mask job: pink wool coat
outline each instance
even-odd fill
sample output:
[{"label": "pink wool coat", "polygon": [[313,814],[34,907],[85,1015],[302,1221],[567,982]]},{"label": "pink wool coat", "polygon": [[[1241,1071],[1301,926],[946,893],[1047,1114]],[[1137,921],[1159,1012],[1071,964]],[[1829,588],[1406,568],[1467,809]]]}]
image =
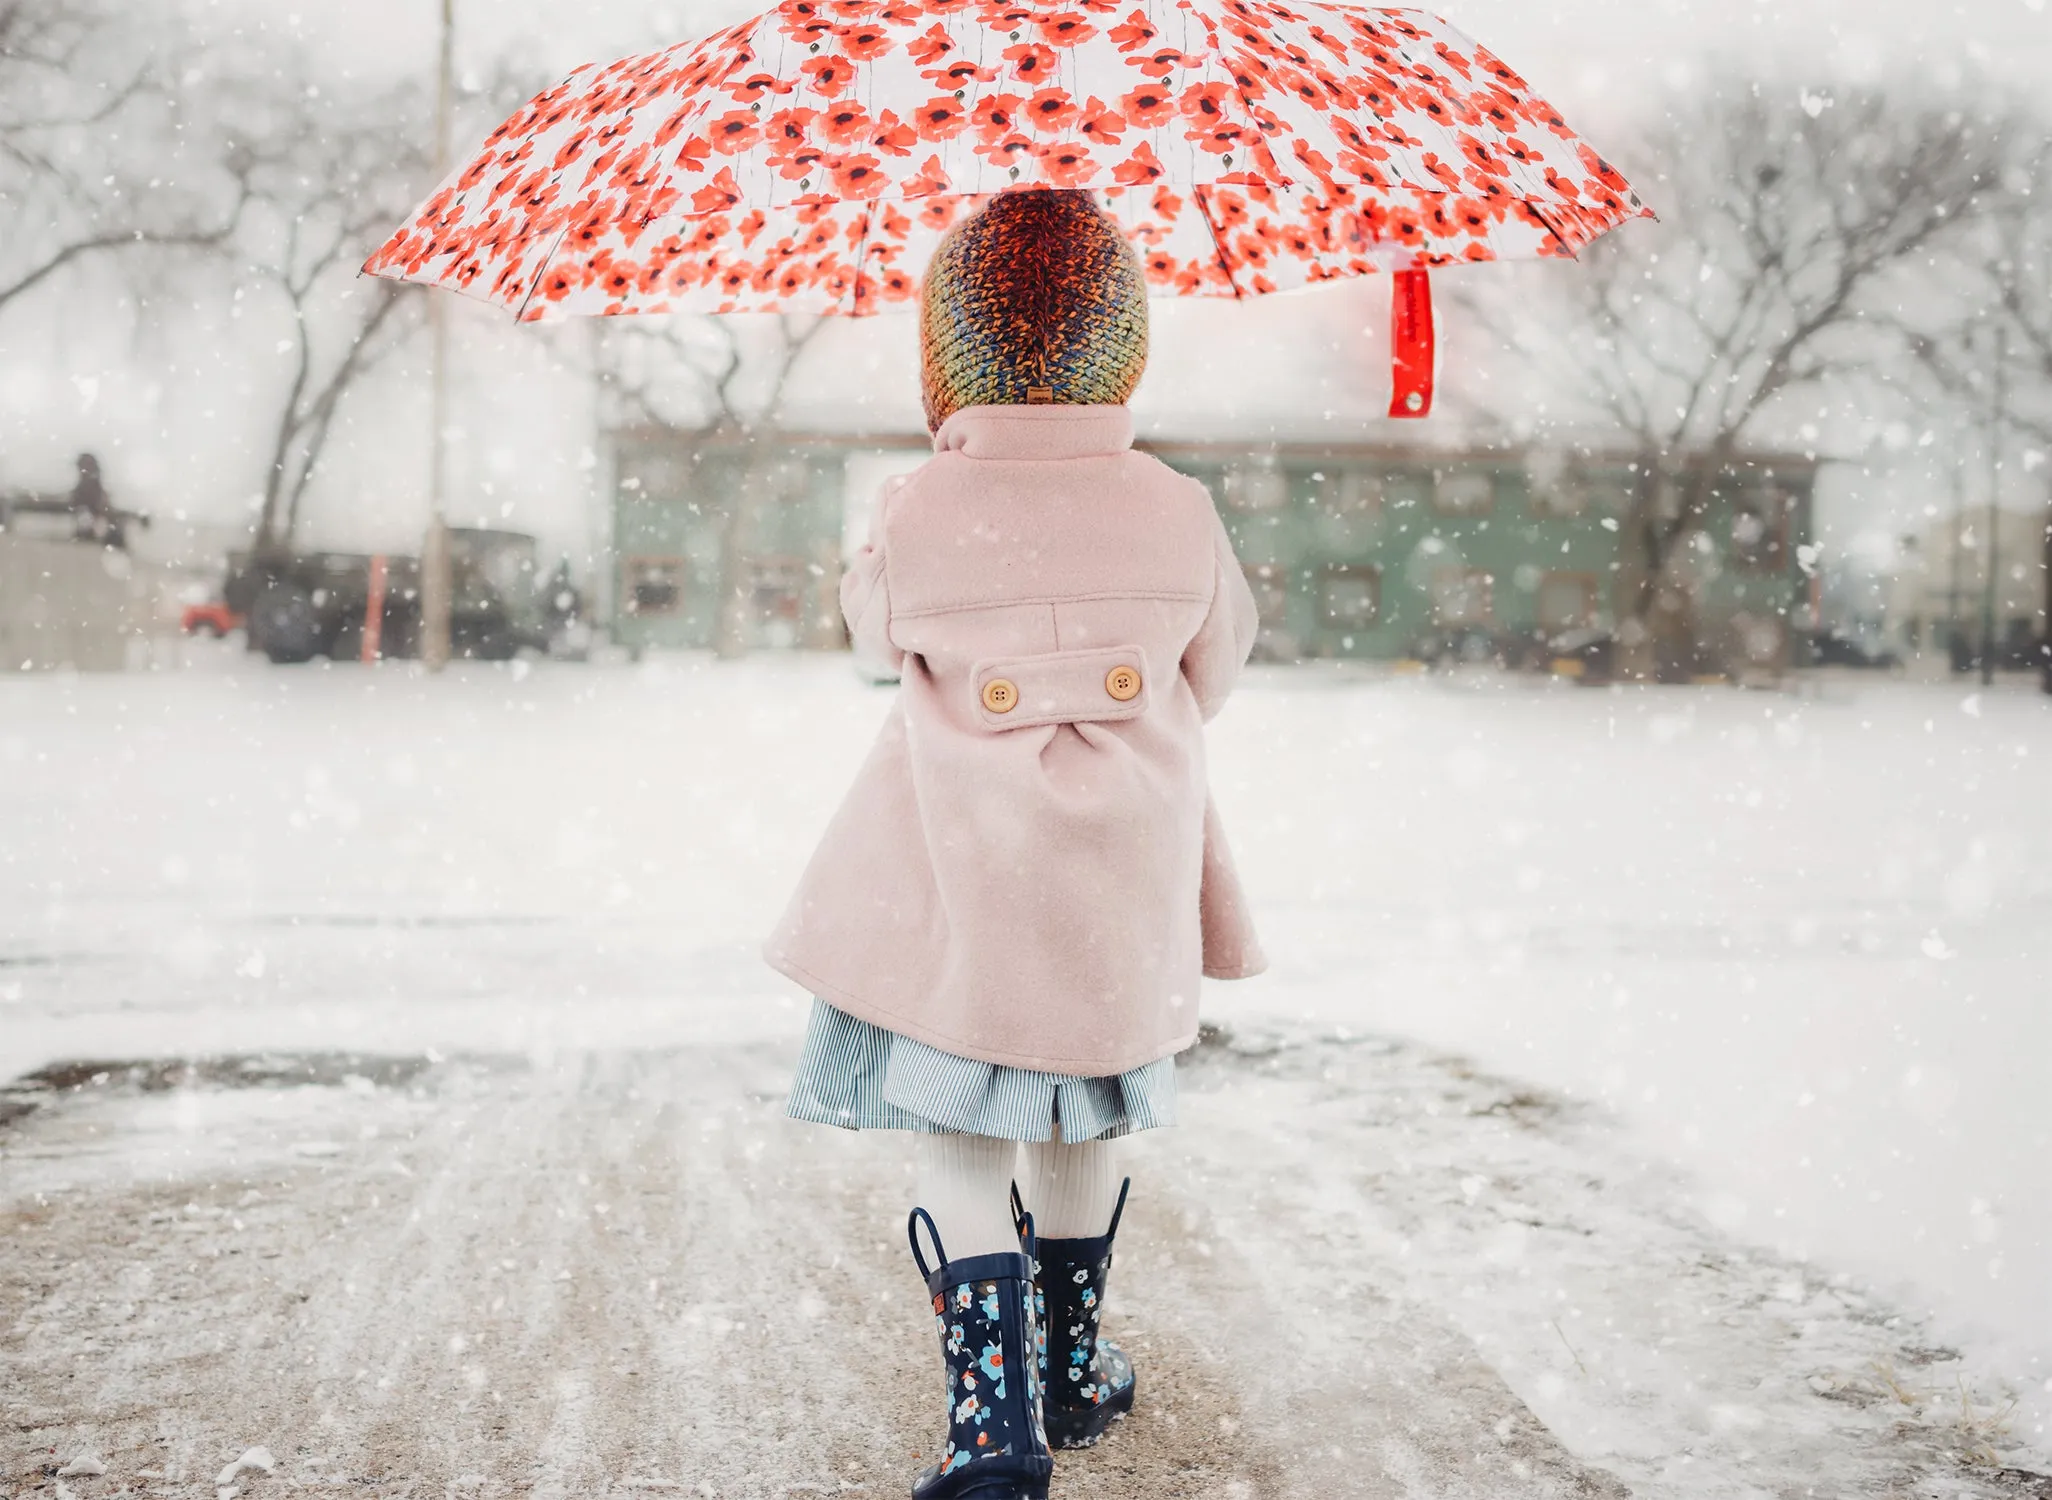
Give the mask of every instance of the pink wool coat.
[{"label": "pink wool coat", "polygon": [[962,1057],[1067,1075],[1112,1076],[1187,1048],[1197,1034],[1200,973],[1237,979],[1265,967],[1207,788],[1203,726],[1221,708],[1253,645],[1257,607],[1204,486],[1131,449],[1132,417],[1124,406],[1006,406],[963,409],[940,428],[933,460],[884,489],[869,544],[843,581],[842,602],[858,654],[903,673],[897,703],[766,950],[773,966],[842,1011]]}]

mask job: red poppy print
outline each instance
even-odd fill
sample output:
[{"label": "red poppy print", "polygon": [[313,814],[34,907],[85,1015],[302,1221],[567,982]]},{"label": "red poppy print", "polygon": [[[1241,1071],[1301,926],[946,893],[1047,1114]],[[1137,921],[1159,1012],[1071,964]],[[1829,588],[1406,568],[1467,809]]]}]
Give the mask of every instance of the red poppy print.
[{"label": "red poppy print", "polygon": [[1024,118],[1037,130],[1050,133],[1065,130],[1079,117],[1081,110],[1065,90],[1050,88],[1040,91],[1027,100],[1023,110]]},{"label": "red poppy print", "polygon": [[1089,22],[1085,16],[1075,11],[1064,11],[1049,15],[1036,16],[1033,25],[1045,42],[1057,48],[1070,48],[1089,40],[1097,34],[1097,28]]},{"label": "red poppy print", "polygon": [[1002,56],[1010,68],[1011,76],[1026,86],[1033,87],[1053,77],[1056,67],[1055,53],[1048,47],[1038,43],[1024,43],[1006,49]]},{"label": "red poppy print", "polygon": [[1034,156],[1035,144],[1023,134],[1012,133],[993,137],[987,137],[976,146],[976,154],[994,167],[1003,169],[1011,180],[1016,180]]},{"label": "red poppy print", "polygon": [[1135,10],[1129,14],[1121,24],[1111,29],[1109,34],[1116,47],[1123,52],[1139,51],[1154,40],[1158,33],[1145,11]]},{"label": "red poppy print", "polygon": [[1195,65],[1198,60],[1190,58],[1177,48],[1161,45],[1141,55],[1126,58],[1127,65],[1138,68],[1146,76],[1158,79],[1166,79],[1178,71]]},{"label": "red poppy print", "polygon": [[742,201],[742,192],[730,169],[723,169],[712,181],[701,188],[692,196],[692,211],[697,214],[714,214],[733,208]]},{"label": "red poppy print", "polygon": [[979,99],[970,112],[969,118],[981,137],[987,141],[1014,131],[1020,123],[1019,112],[1023,101],[1018,95],[996,94]]},{"label": "red poppy print", "polygon": [[1114,181],[1126,186],[1138,186],[1158,180],[1165,174],[1165,168],[1147,142],[1140,142],[1114,170]]},{"label": "red poppy print", "polygon": [[905,44],[906,53],[917,66],[923,69],[939,64],[958,50],[957,45],[944,25],[936,23],[928,30]]},{"label": "red poppy print", "polygon": [[968,125],[968,113],[962,102],[950,96],[940,96],[930,100],[912,114],[913,125],[921,139],[932,141],[953,139]]},{"label": "red poppy print", "polygon": [[882,193],[889,183],[878,157],[865,155],[829,158],[826,163],[836,187],[844,197],[859,199],[873,198]]},{"label": "red poppy print", "polygon": [[962,90],[974,84],[995,81],[998,75],[995,69],[986,67],[968,59],[958,58],[924,75],[931,78],[940,88]]},{"label": "red poppy print", "polygon": [[1060,188],[1074,188],[1084,186],[1095,173],[1096,165],[1086,150],[1079,145],[1067,143],[1060,143],[1039,149],[1037,154],[1045,180],[1053,186]]},{"label": "red poppy print", "polygon": [[713,149],[725,155],[734,155],[752,148],[763,138],[761,117],[749,110],[737,110],[724,115],[709,126],[709,135]]},{"label": "red poppy print", "polygon": [[1087,142],[1103,147],[1115,147],[1128,126],[1124,116],[1106,107],[1100,100],[1092,98],[1081,107],[1078,132]]},{"label": "red poppy print", "polygon": [[842,57],[830,55],[814,58],[800,65],[799,71],[804,75],[811,90],[830,98],[837,96],[853,82],[854,68],[851,62]]},{"label": "red poppy print", "polygon": [[891,156],[909,156],[920,138],[918,133],[910,126],[899,120],[893,112],[886,111],[869,134],[868,145]]},{"label": "red poppy print", "polygon": [[858,102],[842,102],[817,112],[816,127],[820,138],[829,143],[844,146],[854,143],[868,134],[874,122]]},{"label": "red poppy print", "polygon": [[917,295],[918,283],[907,271],[892,268],[876,280],[877,292],[885,301],[902,303],[910,301]]},{"label": "red poppy print", "polygon": [[882,26],[866,24],[841,28],[836,34],[837,43],[848,57],[858,62],[874,61],[889,54],[894,43],[890,30]]},{"label": "red poppy print", "polygon": [[374,273],[464,290],[533,318],[652,311],[875,310],[910,299],[939,235],[995,192],[1034,186],[1090,189],[1143,251],[1151,285],[1164,295],[1251,295],[1343,277],[1516,256],[1567,256],[1644,209],[1624,178],[1502,61],[1432,16],[1299,0],[785,0],[773,11],[696,42],[579,70],[511,115],[365,266]]},{"label": "red poppy print", "polygon": [[725,91],[734,102],[742,104],[756,104],[771,96],[790,94],[796,89],[795,82],[761,71],[756,71],[735,82],[725,85]]},{"label": "red poppy print", "polygon": [[1161,87],[1147,86],[1131,91],[1120,100],[1120,108],[1125,119],[1138,128],[1147,129],[1170,123],[1177,115],[1175,99],[1171,91]]}]

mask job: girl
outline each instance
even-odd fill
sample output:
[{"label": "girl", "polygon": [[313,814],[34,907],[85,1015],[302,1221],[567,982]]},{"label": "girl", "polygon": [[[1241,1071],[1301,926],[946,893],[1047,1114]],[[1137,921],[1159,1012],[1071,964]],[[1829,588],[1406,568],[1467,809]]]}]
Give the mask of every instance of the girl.
[{"label": "girl", "polygon": [[928,271],[921,307],[924,398],[937,456],[883,491],[870,540],[843,582],[842,603],[857,652],[902,676],[897,703],[768,948],[770,962],[817,997],[788,1112],[819,1124],[917,1132],[920,1196],[908,1229],[940,1328],[948,1379],[948,1444],[912,1490],[917,1500],[1015,1500],[1046,1495],[1053,1447],[1086,1447],[1133,1404],[1132,1364],[1096,1332],[1124,1193],[1111,1142],[1174,1121],[1174,1056],[1196,1039],[1200,972],[1226,979],[1263,966],[1207,792],[1202,725],[1220,709],[1254,642],[1256,606],[1205,487],[1134,451],[1128,400],[1147,359],[1146,285],[1134,250],[1087,193],[1034,189],[999,196],[947,235]]}]

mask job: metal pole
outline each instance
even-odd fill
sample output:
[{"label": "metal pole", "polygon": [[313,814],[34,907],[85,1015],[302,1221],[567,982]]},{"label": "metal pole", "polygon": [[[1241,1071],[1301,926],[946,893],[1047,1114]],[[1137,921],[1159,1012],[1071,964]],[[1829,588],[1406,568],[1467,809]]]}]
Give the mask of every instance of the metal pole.
[{"label": "metal pole", "polygon": [[1961,568],[1965,522],[1965,455],[1961,454],[1954,459],[1952,481],[1953,503],[1950,530],[1949,585],[1945,648],[1949,671],[1962,671],[1960,610],[1962,589]]},{"label": "metal pole", "polygon": [[[422,550],[420,577],[421,609],[421,657],[430,671],[441,671],[451,656],[450,620],[452,596],[451,563],[447,519],[448,336],[445,294],[429,293],[432,340],[430,516]],[[450,171],[455,0],[440,0],[440,41],[437,86],[435,174],[438,184]]]},{"label": "metal pole", "polygon": [[2044,592],[2042,602],[2045,613],[2045,626],[2040,645],[2041,657],[2041,687],[2046,694],[2052,695],[2052,506],[2048,506],[2043,521],[2041,536],[2041,558],[2044,569]]},{"label": "metal pole", "polygon": [[2006,420],[2006,328],[1998,326],[1996,331],[1994,381],[1989,450],[1989,490],[1987,508],[1987,566],[1983,592],[1982,623],[1981,680],[1984,686],[1993,684],[1995,672],[1997,581],[2000,560],[1998,507],[2001,489],[2001,459],[2003,431]]}]

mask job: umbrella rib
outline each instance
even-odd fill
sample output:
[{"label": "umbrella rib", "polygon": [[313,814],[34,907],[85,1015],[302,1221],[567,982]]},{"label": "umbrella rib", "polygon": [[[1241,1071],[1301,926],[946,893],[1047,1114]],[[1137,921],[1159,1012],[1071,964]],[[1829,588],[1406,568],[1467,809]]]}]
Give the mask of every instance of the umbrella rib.
[{"label": "umbrella rib", "polygon": [[1203,184],[1192,187],[1192,198],[1197,204],[1213,243],[1215,257],[1236,300],[1243,300],[1245,295],[1234,276],[1230,259],[1210,210],[1207,187]]},{"label": "umbrella rib", "polygon": [[850,315],[858,314],[862,306],[862,287],[868,276],[868,253],[875,216],[875,205],[873,201],[864,207],[862,226],[862,235],[855,258],[855,272],[845,298]]},{"label": "umbrella rib", "polygon": [[1527,208],[1560,246],[1567,259],[1579,261],[1579,254],[1577,249],[1556,225],[1553,218],[1534,199],[1524,199]]},{"label": "umbrella rib", "polygon": [[568,231],[567,223],[557,234],[548,251],[542,259],[535,275],[515,314],[516,321],[523,320],[525,314],[555,258]]}]

